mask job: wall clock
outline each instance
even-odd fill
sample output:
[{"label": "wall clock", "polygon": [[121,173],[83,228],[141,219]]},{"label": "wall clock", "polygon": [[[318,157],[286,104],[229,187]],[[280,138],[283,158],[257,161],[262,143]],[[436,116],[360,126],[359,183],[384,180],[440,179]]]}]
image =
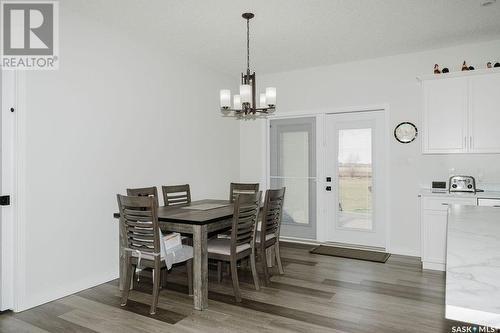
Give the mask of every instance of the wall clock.
[{"label": "wall clock", "polygon": [[394,136],[398,142],[406,144],[411,142],[415,140],[418,134],[418,131],[416,127],[413,123],[407,122],[403,122],[399,124],[395,128],[394,132]]}]

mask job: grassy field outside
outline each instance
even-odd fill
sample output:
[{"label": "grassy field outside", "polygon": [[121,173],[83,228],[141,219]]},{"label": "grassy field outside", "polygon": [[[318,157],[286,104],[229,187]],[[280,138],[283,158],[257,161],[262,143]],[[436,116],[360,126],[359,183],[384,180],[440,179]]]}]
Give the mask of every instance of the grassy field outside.
[{"label": "grassy field outside", "polygon": [[342,211],[346,212],[369,213],[372,209],[372,194],[370,190],[372,185],[372,177],[353,177],[348,175],[344,175],[339,178],[339,198]]}]

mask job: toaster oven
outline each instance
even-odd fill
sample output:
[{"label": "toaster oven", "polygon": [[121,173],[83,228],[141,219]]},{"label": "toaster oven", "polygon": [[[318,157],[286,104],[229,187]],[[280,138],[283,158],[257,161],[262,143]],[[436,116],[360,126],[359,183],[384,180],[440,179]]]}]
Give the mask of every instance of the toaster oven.
[{"label": "toaster oven", "polygon": [[452,176],[449,180],[449,191],[450,193],[455,192],[463,192],[476,193],[476,183],[474,177],[470,176]]}]

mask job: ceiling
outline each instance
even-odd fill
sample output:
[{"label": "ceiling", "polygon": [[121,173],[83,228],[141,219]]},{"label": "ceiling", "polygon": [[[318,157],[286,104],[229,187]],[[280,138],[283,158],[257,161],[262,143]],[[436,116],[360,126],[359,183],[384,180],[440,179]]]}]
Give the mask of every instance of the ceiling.
[{"label": "ceiling", "polygon": [[162,44],[173,53],[219,71],[232,74],[244,71],[246,58],[246,23],[241,17],[242,12],[250,11],[257,15],[251,21],[251,69],[261,73],[284,71],[450,46],[464,43],[500,39],[500,0],[488,7],[480,6],[481,0],[246,0],[77,0],[64,0],[63,9],[67,6],[93,19]]}]

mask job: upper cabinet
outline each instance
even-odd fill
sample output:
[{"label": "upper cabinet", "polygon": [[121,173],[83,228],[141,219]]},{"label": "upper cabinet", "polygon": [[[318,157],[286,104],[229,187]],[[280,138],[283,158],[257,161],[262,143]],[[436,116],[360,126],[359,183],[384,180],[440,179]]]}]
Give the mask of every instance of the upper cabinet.
[{"label": "upper cabinet", "polygon": [[469,120],[468,127],[470,138],[469,149],[471,152],[484,153],[500,153],[500,74],[492,75],[485,75],[469,78]]},{"label": "upper cabinet", "polygon": [[470,72],[460,75],[441,77],[435,76],[422,79],[424,98],[422,145],[423,153],[432,154],[473,153],[500,153],[500,131],[498,127],[500,123],[500,71],[491,71],[487,73],[481,72],[477,74]]}]

